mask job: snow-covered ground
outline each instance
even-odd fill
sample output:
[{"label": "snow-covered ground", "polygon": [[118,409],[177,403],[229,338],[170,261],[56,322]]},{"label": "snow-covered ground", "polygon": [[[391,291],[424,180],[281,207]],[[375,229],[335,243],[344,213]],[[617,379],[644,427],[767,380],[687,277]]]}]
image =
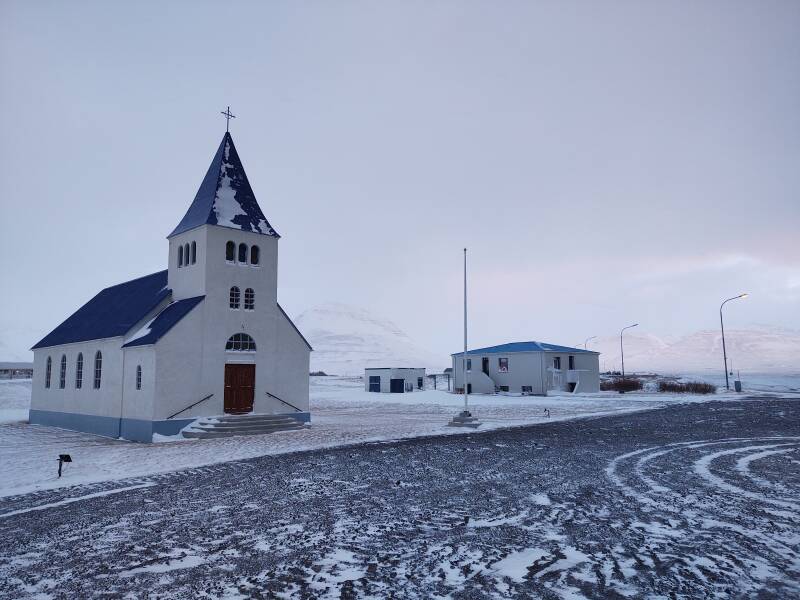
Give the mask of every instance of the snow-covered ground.
[{"label": "snow-covered ground", "polygon": [[[360,378],[313,377],[311,387],[312,426],[306,430],[253,436],[207,440],[183,440],[172,443],[140,444],[104,438],[87,434],[27,424],[25,420],[30,399],[30,381],[0,381],[0,497],[82,483],[97,482],[179,470],[241,459],[359,443],[403,439],[425,436],[463,434],[465,430],[447,427],[447,422],[463,405],[462,397],[439,390],[402,394],[371,394],[364,391]],[[673,404],[741,397],[735,394],[718,394],[709,396],[601,393],[589,395],[561,395],[545,397],[493,396],[471,395],[471,407],[482,423],[480,431],[562,420],[652,409]],[[65,466],[62,478],[56,477],[56,460],[59,453],[70,453],[74,462]]]}]

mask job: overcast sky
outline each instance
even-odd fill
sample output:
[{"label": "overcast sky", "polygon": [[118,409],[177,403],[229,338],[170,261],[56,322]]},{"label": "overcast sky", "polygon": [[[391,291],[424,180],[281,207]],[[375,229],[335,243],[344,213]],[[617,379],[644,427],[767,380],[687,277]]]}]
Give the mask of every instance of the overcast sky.
[{"label": "overcast sky", "polygon": [[701,2],[135,2],[137,3],[0,1],[0,269],[0,360],[29,358],[28,348],[103,287],[163,269],[167,259],[166,237],[188,208],[226,128],[219,110],[232,106],[232,133],[260,206],[280,235],[279,301],[292,316],[328,300],[353,304],[390,318],[422,345],[447,355],[461,347],[461,262],[463,246],[470,247],[471,338],[476,346],[529,338],[572,345],[590,335],[612,335],[631,321],[660,336],[718,327],[718,305],[725,298],[747,290],[753,296],[726,308],[726,325],[768,324],[800,330],[800,1]]}]

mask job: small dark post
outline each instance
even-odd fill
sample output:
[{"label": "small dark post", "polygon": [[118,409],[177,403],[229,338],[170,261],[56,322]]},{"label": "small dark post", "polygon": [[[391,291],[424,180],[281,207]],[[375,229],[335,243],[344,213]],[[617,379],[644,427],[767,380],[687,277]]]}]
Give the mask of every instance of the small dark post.
[{"label": "small dark post", "polygon": [[62,467],[63,463],[72,462],[71,456],[67,454],[60,454],[58,460],[58,477],[60,478],[62,474]]}]

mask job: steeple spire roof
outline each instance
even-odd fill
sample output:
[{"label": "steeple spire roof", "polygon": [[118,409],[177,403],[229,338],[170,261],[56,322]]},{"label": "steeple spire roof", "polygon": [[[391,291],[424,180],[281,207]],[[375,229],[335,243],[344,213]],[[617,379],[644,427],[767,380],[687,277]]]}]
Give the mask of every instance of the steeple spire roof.
[{"label": "steeple spire roof", "polygon": [[226,132],[195,197],[191,205],[181,221],[168,237],[173,236],[205,224],[214,225],[258,233],[274,237],[280,237],[266,219],[257,202],[229,132]]}]

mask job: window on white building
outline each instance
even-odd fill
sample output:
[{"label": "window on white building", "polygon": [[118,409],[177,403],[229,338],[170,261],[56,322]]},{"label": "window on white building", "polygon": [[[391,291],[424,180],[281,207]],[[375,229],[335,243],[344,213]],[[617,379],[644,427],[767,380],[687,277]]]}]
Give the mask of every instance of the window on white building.
[{"label": "window on white building", "polygon": [[141,365],[137,365],[136,370],[136,390],[141,390],[142,380],[142,369]]},{"label": "window on white building", "polygon": [[240,291],[238,287],[234,286],[230,288],[229,308],[234,309],[240,309]]},{"label": "window on white building", "polygon": [[260,251],[258,246],[255,245],[251,247],[250,254],[250,263],[253,265],[258,265],[260,258]]},{"label": "window on white building", "polygon": [[62,355],[60,364],[59,383],[59,388],[64,389],[66,385],[66,374],[67,360],[65,355]]},{"label": "window on white building", "polygon": [[46,363],[45,386],[46,388],[50,388],[51,377],[52,363],[52,359],[48,355]]},{"label": "window on white building", "polygon": [[233,241],[228,241],[226,244],[226,262],[235,262],[235,254],[236,246]]},{"label": "window on white building", "polygon": [[247,288],[244,293],[244,310],[254,310],[254,290],[251,288]]},{"label": "window on white building", "polygon": [[574,370],[575,368],[575,357],[573,356],[569,356],[568,359],[568,369],[570,370]]},{"label": "window on white building", "polygon": [[238,262],[242,264],[247,264],[248,249],[247,245],[241,242],[238,249]]},{"label": "window on white building", "polygon": [[93,384],[94,389],[100,389],[101,385],[102,367],[102,355],[100,351],[97,351],[95,356],[94,365],[94,380]]},{"label": "window on white building", "polygon": [[499,372],[504,373],[508,372],[508,358],[499,358],[498,361],[498,368]]},{"label": "window on white building", "polygon": [[561,357],[554,357],[553,360],[553,368],[557,370],[561,370]]},{"label": "window on white building", "polygon": [[83,362],[83,357],[82,353],[79,353],[76,360],[76,366],[75,385],[76,389],[82,389]]},{"label": "window on white building", "polygon": [[256,344],[252,337],[244,333],[237,333],[229,338],[226,345],[226,350],[231,351],[252,352],[256,351]]}]

